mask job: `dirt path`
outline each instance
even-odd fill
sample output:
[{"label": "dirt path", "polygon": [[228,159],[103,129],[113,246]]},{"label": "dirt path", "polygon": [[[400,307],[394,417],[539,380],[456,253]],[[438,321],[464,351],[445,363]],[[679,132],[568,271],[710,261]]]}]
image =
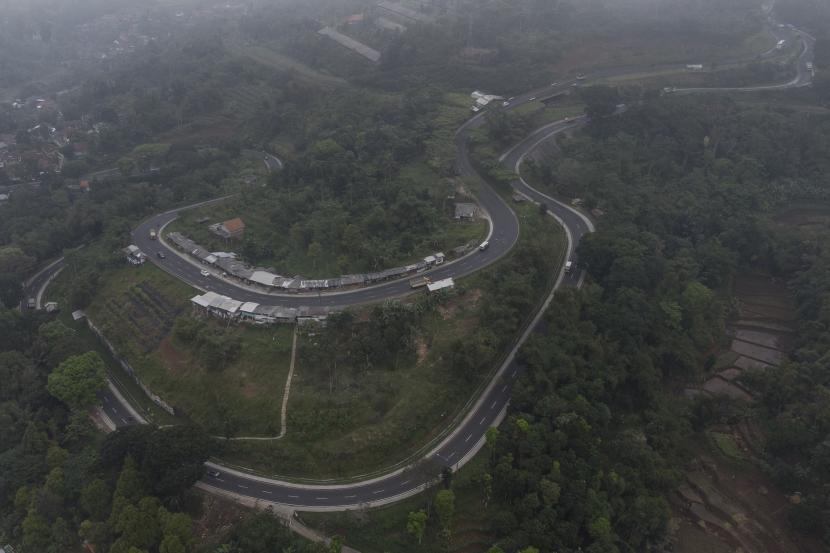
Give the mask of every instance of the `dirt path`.
[{"label": "dirt path", "polygon": [[281,430],[279,435],[262,437],[252,436],[243,436],[227,438],[220,436],[212,436],[217,439],[232,441],[274,441],[283,438],[287,432],[287,410],[291,387],[294,371],[297,347],[298,331],[298,325],[295,324],[292,342],[292,349],[289,369],[284,390],[281,409]]},{"label": "dirt path", "polygon": [[283,400],[281,410],[281,431],[277,439],[284,437],[287,432],[287,410],[290,391],[295,365],[297,347],[298,331],[298,325],[295,325],[292,342],[292,349],[289,370],[284,390]]}]

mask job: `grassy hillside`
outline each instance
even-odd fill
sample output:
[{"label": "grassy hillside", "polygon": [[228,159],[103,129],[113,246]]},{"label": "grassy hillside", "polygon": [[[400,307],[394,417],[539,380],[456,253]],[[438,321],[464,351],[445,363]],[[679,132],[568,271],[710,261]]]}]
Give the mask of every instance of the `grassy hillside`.
[{"label": "grassy hillside", "polygon": [[220,435],[272,435],[279,432],[281,400],[290,358],[292,327],[286,325],[266,329],[243,326],[227,326],[215,320],[200,321],[190,316],[189,298],[196,294],[195,290],[148,264],[137,268],[131,267],[112,271],[87,310],[89,316],[134,368],[147,386],[187,417],[201,425],[210,433]]}]

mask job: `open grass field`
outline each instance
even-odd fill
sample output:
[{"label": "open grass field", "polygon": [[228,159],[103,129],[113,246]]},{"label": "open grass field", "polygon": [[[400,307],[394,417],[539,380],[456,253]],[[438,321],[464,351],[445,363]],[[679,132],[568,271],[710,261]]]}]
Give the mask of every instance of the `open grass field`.
[{"label": "open grass field", "polygon": [[213,367],[203,349],[207,346],[184,342],[173,331],[177,321],[190,316],[189,299],[195,291],[151,265],[113,270],[87,310],[88,315],[133,367],[146,385],[184,416],[203,426],[209,433],[225,436],[247,435],[266,436],[278,434],[280,426],[280,407],[290,359],[292,326],[284,325],[267,328],[254,328],[246,326],[227,326],[213,319],[205,322],[205,332],[226,342],[238,345],[236,353]]},{"label": "open grass field", "polygon": [[626,32],[611,36],[586,36],[565,47],[563,54],[553,68],[554,74],[562,74],[590,68],[657,65],[663,63],[707,63],[738,59],[751,59],[775,46],[776,40],[768,31],[759,29],[756,33],[751,34],[738,41],[725,44],[714,43],[707,37],[679,37],[666,33],[640,33]]},{"label": "open grass field", "polygon": [[327,87],[347,85],[347,80],[328,74],[309,67],[301,62],[279,52],[275,49],[264,45],[245,45],[236,43],[227,45],[227,49],[233,54],[248,58],[274,69],[295,72],[295,74],[312,83]]},{"label": "open grass field", "polygon": [[576,98],[572,98],[560,103],[556,103],[548,105],[538,101],[525,104],[516,109],[515,112],[524,115],[528,115],[532,117],[534,128],[569,117],[581,116],[584,112],[585,106]]},{"label": "open grass field", "polygon": [[[418,553],[443,550],[455,553],[482,553],[491,547],[495,538],[489,527],[490,514],[486,506],[481,477],[487,467],[487,452],[486,447],[469,463],[453,476],[452,489],[455,494],[455,514],[452,526],[452,535],[448,549],[444,549],[437,535],[438,523],[431,504],[435,495],[440,488],[436,487],[426,492],[392,505],[363,511],[340,513],[300,513],[300,519],[305,523],[330,535],[338,534],[344,537],[345,544],[364,553]],[[423,541],[420,545],[406,530],[408,514],[422,509],[430,515]]]},{"label": "open grass field", "polygon": [[[508,294],[525,294],[530,302],[540,301],[547,293],[542,289],[486,290],[485,281],[505,267],[512,255],[482,272],[456,282],[457,287],[448,300],[422,317],[416,328],[414,354],[411,359],[402,360],[398,367],[376,366],[362,370],[348,370],[320,362],[315,350],[327,350],[338,346],[322,341],[321,335],[312,330],[301,337],[288,411],[288,434],[279,442],[234,442],[220,454],[223,460],[271,474],[292,477],[344,478],[383,468],[405,459],[443,431],[496,366],[504,353],[502,349],[487,351],[482,370],[472,378],[460,376],[453,368],[453,355],[457,344],[473,337],[490,310],[486,304]],[[535,206],[517,205],[522,231],[517,249],[540,236],[546,237],[543,256],[550,274],[554,274],[564,248],[564,233],[552,218],[541,216]],[[511,328],[507,335],[516,335],[520,328]],[[367,315],[359,311],[355,315],[359,321]]]}]

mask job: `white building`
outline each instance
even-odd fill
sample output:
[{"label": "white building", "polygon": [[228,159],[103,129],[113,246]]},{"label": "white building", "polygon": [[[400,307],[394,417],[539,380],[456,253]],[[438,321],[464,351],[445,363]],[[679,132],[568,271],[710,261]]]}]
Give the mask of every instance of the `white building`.
[{"label": "white building", "polygon": [[223,318],[234,318],[244,303],[211,291],[204,294],[191,298],[191,302],[198,308],[209,314]]},{"label": "white building", "polygon": [[130,245],[122,250],[126,256],[128,262],[133,265],[140,265],[146,262],[147,257],[136,245]]},{"label": "white building", "polygon": [[434,292],[446,289],[450,289],[454,287],[454,281],[452,277],[433,282],[427,284],[427,288],[429,292]]}]

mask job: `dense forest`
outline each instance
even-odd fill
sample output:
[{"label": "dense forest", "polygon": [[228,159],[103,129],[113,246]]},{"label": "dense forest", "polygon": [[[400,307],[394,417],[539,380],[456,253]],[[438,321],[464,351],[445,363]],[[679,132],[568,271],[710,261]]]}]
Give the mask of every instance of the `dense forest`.
[{"label": "dense forest", "polygon": [[[268,232],[252,230],[241,247],[248,260],[266,262],[296,252],[320,256],[344,251],[369,270],[425,247],[440,218],[454,160],[452,129],[465,107],[447,103],[446,88],[528,86],[548,77],[530,69],[558,58],[577,27],[603,37],[622,20],[629,32],[660,25],[664,39],[702,35],[724,49],[760,26],[749,1],[731,3],[727,13],[713,0],[660,10],[650,1],[623,15],[600,3],[534,2],[517,11],[513,2],[488,2],[464,17],[383,36],[384,60],[377,68],[359,64],[314,34],[317,24],[301,9],[277,24],[272,7],[256,6],[234,32],[195,33],[155,42],[62,95],[64,116],[105,123],[85,160],[72,160],[63,175],[44,175],[42,186],[18,189],[0,209],[0,541],[20,544],[23,553],[80,550],[78,536],[101,550],[128,553],[316,551],[267,516],[252,516],[214,543],[200,543],[192,528],[199,509],[189,488],[200,476],[213,444],[195,427],[133,428],[102,436],[87,415],[103,382],[100,357],[80,349],[69,328],[44,316],[8,310],[19,301],[21,277],[68,248],[91,242],[92,246],[70,255],[72,307],[86,306],[138,219],[167,207],[218,195],[232,187],[232,172],[243,146],[286,153],[286,168],[261,187],[244,189],[238,205],[256,209],[271,223]],[[680,98],[632,93],[626,113],[610,117],[617,93],[598,88],[584,92],[592,122],[561,141],[556,157],[526,167],[528,178],[557,197],[580,200],[597,218],[598,230],[579,245],[579,263],[589,276],[585,288],[560,291],[544,323],[520,354],[527,371],[516,390],[508,419],[489,439],[493,454],[486,467],[493,494],[489,522],[498,539],[491,552],[620,553],[661,550],[668,536],[669,495],[687,458],[681,443],[709,422],[699,404],[676,397],[673,385],[695,379],[713,362],[710,353],[723,338],[733,277],[743,270],[760,270],[789,281],[799,312],[798,344],[790,363],[745,378],[760,400],[742,415],[759,419],[765,432],[764,469],[782,486],[803,491],[803,500],[787,512],[793,528],[830,542],[830,420],[827,367],[830,351],[830,256],[825,235],[784,234],[769,222],[778,210],[797,200],[822,205],[830,199],[830,119],[824,113],[744,104],[729,98]],[[523,299],[546,282],[538,259],[518,250],[516,263],[484,284],[493,289],[514,281],[517,300],[485,305],[486,323],[469,343],[455,344],[451,367],[461,379],[477,376],[532,305]],[[412,357],[415,313],[389,305],[360,327],[346,316],[334,317],[320,339],[360,342],[346,358],[344,370],[357,370],[363,358],[395,365],[399,354]],[[68,37],[60,30],[11,14],[0,21],[0,68],[13,84],[31,80],[33,63],[56,53]],[[318,85],[293,70],[266,69],[239,54],[236,33],[276,42],[312,68],[354,70],[353,81],[376,91]],[[155,169],[152,180],[104,179],[88,195],[69,191],[67,183],[93,169],[117,165],[124,176]],[[484,132],[504,147],[531,130],[530,118],[493,113]],[[781,8],[796,21],[827,21],[830,14],[784,1]],[[471,63],[457,53],[471,46],[494,52],[492,65]],[[779,77],[760,66],[735,78]],[[816,98],[827,102],[830,81],[819,77]],[[820,46],[816,64],[823,64],[828,49]],[[251,89],[269,91],[242,102]],[[3,131],[13,131],[11,119],[2,118]],[[407,174],[414,164],[429,170]]]},{"label": "dense forest", "polygon": [[655,97],[619,116],[593,120],[585,130],[561,142],[561,154],[529,172],[561,197],[583,197],[587,206],[601,209],[598,232],[584,239],[578,252],[591,280],[585,289],[562,291],[548,314],[549,332],[535,337],[522,356],[529,370],[514,398],[511,416],[502,428],[492,472],[499,511],[492,521],[503,537],[505,552],[532,545],[546,551],[642,551],[659,549],[669,515],[665,496],[676,484],[677,472],[683,465],[681,438],[692,433],[694,408],[666,392],[665,382],[693,380],[711,361],[705,353],[720,340],[729,305],[722,300],[736,271],[750,267],[792,277],[807,332],[799,338],[804,345],[784,374],[770,370],[759,387],[769,430],[766,451],[774,477],[806,492],[806,499],[791,515],[796,528],[826,533],[826,444],[824,385],[821,364],[827,322],[820,305],[828,286],[826,255],[819,254],[813,267],[805,268],[796,242],[775,236],[768,225],[769,216],[792,200],[825,201],[829,193],[822,185],[830,142],[830,119],[773,109],[744,107],[728,99],[672,99]]},{"label": "dense forest", "polygon": [[80,538],[98,550],[119,553],[184,553],[209,549],[228,553],[266,553],[292,546],[297,553],[317,550],[293,536],[270,515],[250,516],[226,535],[218,535],[219,543],[204,543],[195,533],[192,515],[199,516],[199,500],[188,489],[202,474],[211,443],[200,430],[186,426],[166,428],[134,427],[103,436],[89,417],[89,407],[98,402],[95,391],[104,385],[103,362],[97,353],[79,351],[72,329],[43,317],[22,317],[15,311],[1,309],[0,330],[4,338],[0,344],[0,494],[0,543],[17,543],[22,553],[81,552]]}]

